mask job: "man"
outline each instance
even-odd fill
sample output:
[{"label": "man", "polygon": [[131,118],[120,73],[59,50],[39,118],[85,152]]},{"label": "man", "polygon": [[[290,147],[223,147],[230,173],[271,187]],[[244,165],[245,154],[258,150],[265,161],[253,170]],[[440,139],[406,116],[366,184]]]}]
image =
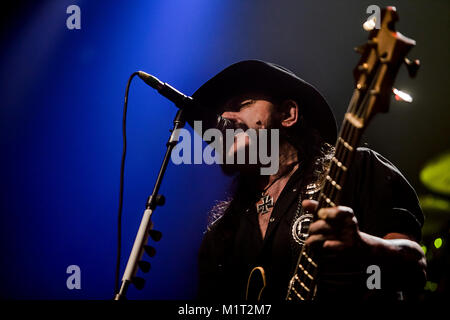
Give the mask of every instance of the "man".
[{"label": "man", "polygon": [[[398,297],[400,293],[404,297],[420,291],[424,284],[426,262],[419,244],[423,217],[415,192],[398,170],[387,160],[377,153],[367,148],[358,148],[343,189],[340,206],[321,209],[318,213],[319,219],[309,225],[309,237],[305,240],[305,225],[299,227],[298,220],[306,212],[314,211],[317,204],[312,198],[317,194],[331,157],[336,139],[336,126],[333,114],[325,100],[316,89],[285,68],[261,61],[251,60],[237,63],[225,69],[198,89],[193,96],[204,109],[203,119],[217,113],[232,123],[236,129],[279,129],[279,170],[271,176],[260,175],[261,164],[221,165],[225,173],[236,175],[236,186],[231,200],[222,202],[213,210],[215,218],[206,231],[199,253],[199,298],[216,300],[244,298],[249,274],[255,266],[263,266],[268,281],[262,297],[267,300],[281,300],[285,298],[301,246],[310,246],[319,256],[319,268],[317,299],[341,298]],[[368,289],[368,266],[379,266],[381,283]],[[224,149],[225,153],[236,153],[242,148],[248,149],[249,139],[235,140],[230,149]]]}]

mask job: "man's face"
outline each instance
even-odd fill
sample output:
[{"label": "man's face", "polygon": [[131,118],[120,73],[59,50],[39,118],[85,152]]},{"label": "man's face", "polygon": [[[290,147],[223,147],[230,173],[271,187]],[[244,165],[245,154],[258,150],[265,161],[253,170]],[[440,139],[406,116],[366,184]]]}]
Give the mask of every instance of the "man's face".
[{"label": "man's face", "polygon": [[260,94],[243,94],[229,100],[225,103],[224,110],[222,117],[232,120],[238,124],[242,125],[243,127],[255,129],[260,129],[264,128],[269,129],[273,124],[275,112],[275,107],[270,98]]},{"label": "man's face", "polygon": [[256,165],[250,166],[248,159],[249,152],[257,149],[257,140],[251,139],[246,131],[252,128],[257,135],[259,129],[271,129],[279,127],[279,120],[277,115],[276,107],[269,97],[261,94],[248,93],[234,97],[226,102],[223,109],[222,117],[231,120],[234,124],[235,129],[241,129],[244,131],[234,135],[234,141],[228,141],[225,135],[224,151],[226,156],[235,158],[239,152],[245,152],[246,157],[244,165],[234,165],[224,164],[225,171],[241,171],[250,169]]}]

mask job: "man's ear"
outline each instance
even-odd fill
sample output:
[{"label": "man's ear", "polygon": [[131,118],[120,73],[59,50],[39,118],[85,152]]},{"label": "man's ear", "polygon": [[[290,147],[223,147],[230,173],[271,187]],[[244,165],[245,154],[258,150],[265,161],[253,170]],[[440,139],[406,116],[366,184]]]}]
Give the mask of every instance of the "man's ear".
[{"label": "man's ear", "polygon": [[284,127],[291,127],[297,123],[299,118],[299,108],[297,103],[293,100],[289,99],[290,100],[285,100],[282,104],[282,112],[281,125]]}]

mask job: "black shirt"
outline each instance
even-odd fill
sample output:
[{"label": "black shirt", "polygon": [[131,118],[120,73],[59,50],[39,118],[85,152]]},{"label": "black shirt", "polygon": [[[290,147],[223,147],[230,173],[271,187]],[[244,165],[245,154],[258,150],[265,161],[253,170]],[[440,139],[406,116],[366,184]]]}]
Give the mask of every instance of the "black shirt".
[{"label": "black shirt", "polygon": [[[291,177],[279,197],[273,209],[264,240],[261,234],[254,202],[246,204],[232,202],[225,215],[213,224],[204,235],[199,254],[199,299],[244,299],[248,275],[254,266],[263,266],[267,276],[267,285],[264,295],[267,300],[279,300],[284,299],[296,259],[297,248],[291,234],[292,223],[299,204],[299,196],[302,177],[302,171],[300,167]],[[375,236],[382,237],[391,232],[404,233],[419,241],[421,237],[421,230],[424,220],[415,191],[396,167],[379,154],[367,148],[358,148],[354,162],[349,170],[347,180],[342,193],[340,204],[351,207],[357,219],[359,230]],[[328,284],[324,279],[325,287],[332,287],[332,279]]]}]

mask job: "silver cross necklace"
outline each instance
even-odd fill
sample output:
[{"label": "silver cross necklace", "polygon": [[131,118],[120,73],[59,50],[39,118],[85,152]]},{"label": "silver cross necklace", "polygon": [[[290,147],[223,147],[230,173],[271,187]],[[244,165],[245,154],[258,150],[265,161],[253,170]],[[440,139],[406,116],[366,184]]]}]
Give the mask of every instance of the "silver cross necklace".
[{"label": "silver cross necklace", "polygon": [[295,163],[289,174],[285,175],[281,175],[275,179],[262,191],[260,199],[258,202],[262,202],[263,203],[257,205],[257,212],[262,215],[263,215],[269,212],[269,209],[274,207],[274,202],[273,197],[267,194],[266,193],[270,187],[272,187],[276,181],[277,182],[280,178],[287,176],[290,176],[294,170],[293,170],[297,164],[299,162]]},{"label": "silver cross necklace", "polygon": [[269,212],[269,209],[273,207],[274,205],[273,197],[267,194],[266,193],[269,188],[277,181],[284,176],[279,176],[279,177],[275,179],[271,182],[269,186],[264,189],[261,194],[260,200],[257,202],[262,202],[262,203],[257,205],[257,212],[262,215],[263,215]]}]

